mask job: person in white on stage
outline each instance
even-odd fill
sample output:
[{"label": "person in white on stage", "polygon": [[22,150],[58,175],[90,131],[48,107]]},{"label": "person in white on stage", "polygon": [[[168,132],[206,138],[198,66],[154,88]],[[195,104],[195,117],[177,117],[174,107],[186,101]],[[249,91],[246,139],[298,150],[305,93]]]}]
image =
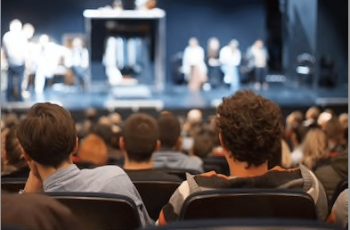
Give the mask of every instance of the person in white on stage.
[{"label": "person in white on stage", "polygon": [[240,84],[240,79],[238,67],[239,67],[241,60],[241,53],[239,49],[239,42],[235,39],[234,39],[230,41],[228,45],[224,46],[220,51],[219,59],[221,63],[221,70],[223,71],[224,75],[224,82],[231,85],[231,90],[235,91],[239,90]]},{"label": "person in white on stage", "polygon": [[57,44],[50,40],[50,37],[46,34],[44,34],[39,37],[39,42],[38,49],[36,53],[36,61],[35,84],[35,93],[38,95],[43,95],[45,84],[46,78],[52,79],[58,67],[61,58],[64,56],[65,50],[63,47]]},{"label": "person in white on stage", "polygon": [[8,80],[6,96],[8,101],[22,101],[22,93],[21,84],[23,80],[25,68],[25,61],[27,50],[27,40],[24,33],[22,31],[22,23],[19,19],[15,19],[10,22],[9,31],[4,34],[3,39],[3,49],[6,60],[8,64]]},{"label": "person in white on stage", "polygon": [[75,77],[75,82],[78,86],[80,84],[83,90],[87,89],[86,88],[86,83],[88,75],[89,59],[89,55],[88,51],[86,47],[84,47],[84,42],[82,38],[80,37],[75,37],[72,41],[72,45],[69,54],[67,58],[66,64],[72,71]]},{"label": "person in white on stage", "polygon": [[267,84],[265,79],[267,70],[268,52],[267,51],[262,40],[258,39],[254,43],[248,50],[247,56],[250,63],[254,68],[255,72],[255,78],[256,82],[255,85],[255,89],[259,90],[262,85],[263,89],[268,89],[268,84]]},{"label": "person in white on stage", "polygon": [[200,46],[198,41],[197,38],[193,37],[189,39],[188,46],[184,49],[182,68],[183,72],[185,75],[186,79],[189,83],[189,89],[192,91],[198,91],[200,90],[203,83],[207,81],[207,67],[205,63],[205,56],[204,49]]}]

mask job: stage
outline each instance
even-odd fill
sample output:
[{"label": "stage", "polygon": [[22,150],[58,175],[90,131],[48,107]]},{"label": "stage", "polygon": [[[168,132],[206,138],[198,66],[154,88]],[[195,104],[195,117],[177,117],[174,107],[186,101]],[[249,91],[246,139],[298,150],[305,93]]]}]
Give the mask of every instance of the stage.
[{"label": "stage", "polygon": [[[23,102],[6,102],[4,95],[6,93],[2,91],[2,105],[1,107],[3,112],[15,111],[20,113],[24,112],[35,103],[46,101],[59,104],[70,110],[74,113],[82,115],[84,110],[88,108],[94,108],[102,113],[116,111],[125,114],[138,111],[144,111],[157,112],[163,110],[177,111],[183,113],[192,108],[198,108],[209,114],[214,112],[217,105],[221,102],[222,98],[233,94],[228,87],[222,86],[218,88],[200,91],[201,92],[190,92],[186,85],[166,85],[164,92],[159,92],[152,86],[142,85],[110,87],[106,82],[94,82],[89,92],[83,92],[74,86],[67,86],[62,83],[57,83],[46,89],[43,95],[38,96],[32,95]],[[331,108],[338,112],[347,112],[348,100],[348,90],[347,85],[342,85],[332,88],[320,88],[314,89],[309,86],[298,85],[288,82],[270,82],[268,89],[255,90],[253,86],[248,84],[242,85],[241,90],[252,90],[259,94],[272,100],[279,104],[285,114],[297,109],[304,111],[309,107],[315,105],[321,108]]]}]

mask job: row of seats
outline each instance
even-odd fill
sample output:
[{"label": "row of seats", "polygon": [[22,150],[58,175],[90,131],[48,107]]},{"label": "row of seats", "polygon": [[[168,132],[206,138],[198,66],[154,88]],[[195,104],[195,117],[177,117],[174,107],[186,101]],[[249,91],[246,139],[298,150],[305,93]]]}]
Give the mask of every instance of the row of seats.
[{"label": "row of seats", "polygon": [[[302,192],[290,190],[243,189],[224,189],[222,190],[214,190],[204,191],[193,194],[187,198],[183,206],[180,216],[181,220],[205,219],[220,218],[263,218],[302,219],[317,220],[315,205],[311,197],[307,194]],[[120,195],[97,193],[69,192],[56,192],[46,194],[58,200],[65,205],[69,207],[79,220],[86,225],[84,229],[116,229],[119,225],[121,228],[134,229],[140,227],[140,219],[135,204],[130,198]],[[179,183],[173,182],[135,182],[134,183],[142,198],[151,217],[156,220],[162,207],[167,203],[171,195],[179,185]],[[14,192],[23,189],[25,181],[21,180],[16,181],[7,179],[2,181],[2,189],[6,191],[10,191]]]}]

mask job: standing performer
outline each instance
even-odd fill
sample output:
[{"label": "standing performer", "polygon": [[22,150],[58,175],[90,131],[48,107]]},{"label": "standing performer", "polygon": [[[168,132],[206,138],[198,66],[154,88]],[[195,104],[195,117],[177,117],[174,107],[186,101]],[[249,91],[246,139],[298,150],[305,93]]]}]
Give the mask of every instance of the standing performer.
[{"label": "standing performer", "polygon": [[249,48],[247,56],[251,64],[254,68],[255,74],[255,78],[256,82],[255,85],[255,89],[260,90],[260,89],[262,85],[263,89],[267,89],[268,88],[268,84],[267,84],[265,79],[267,71],[267,67],[268,53],[264,45],[263,41],[259,39],[260,40],[256,40],[254,44]]},{"label": "standing performer", "polygon": [[22,24],[20,20],[15,19],[10,22],[9,31],[4,34],[3,39],[3,48],[6,60],[7,60],[8,66],[7,92],[6,93],[7,101],[23,101],[22,95],[21,84],[24,76],[25,66],[25,60],[27,44],[27,41],[23,32],[22,31]]},{"label": "standing performer", "polygon": [[237,40],[233,39],[234,40],[231,40],[229,44],[223,47],[220,51],[220,56],[221,68],[224,74],[224,82],[231,85],[231,91],[235,91],[239,90],[240,84],[240,78],[239,74],[238,67],[241,61],[241,53],[239,49],[239,44]]},{"label": "standing performer", "polygon": [[204,49],[200,46],[198,41],[197,38],[193,37],[189,39],[189,41],[188,46],[185,48],[183,58],[183,62],[182,66],[185,76],[189,83],[189,89],[192,91],[198,91],[200,90],[203,83],[207,81],[207,69],[204,58],[205,58]]}]

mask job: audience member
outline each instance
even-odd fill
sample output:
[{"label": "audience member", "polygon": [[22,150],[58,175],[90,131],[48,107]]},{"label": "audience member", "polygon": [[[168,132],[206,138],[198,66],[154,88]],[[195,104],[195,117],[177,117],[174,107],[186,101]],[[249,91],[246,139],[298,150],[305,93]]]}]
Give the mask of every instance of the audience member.
[{"label": "audience member", "polygon": [[328,142],[328,148],[330,152],[331,157],[335,157],[342,154],[347,153],[347,148],[346,144],[347,140],[344,140],[343,129],[341,124],[338,119],[334,116],[331,119],[326,122],[323,126],[323,128],[327,136]]},{"label": "audience member", "polygon": [[310,107],[306,112],[305,117],[307,119],[303,122],[303,126],[308,127],[318,127],[317,120],[320,114],[320,112],[319,108],[312,106],[314,107]]},{"label": "audience member", "polygon": [[159,134],[156,120],[152,117],[146,114],[139,113],[131,115],[126,121],[123,127],[122,135],[120,138],[120,146],[125,155],[124,169],[133,181],[181,181],[177,176],[168,174],[160,170],[154,168],[154,163],[151,159],[153,153],[159,146],[159,139],[158,141]]},{"label": "audience member", "polygon": [[93,133],[92,133],[83,139],[81,143],[78,151],[79,161],[81,163],[87,163],[91,164],[95,166],[102,166],[107,164],[108,160],[108,149],[106,144],[102,138],[97,135]]},{"label": "audience member", "polygon": [[282,115],[278,106],[272,102],[251,92],[238,92],[234,96],[224,99],[217,112],[217,120],[220,131],[219,135],[221,143],[226,150],[225,156],[230,168],[231,176],[228,177],[211,172],[190,177],[180,185],[170,199],[168,204],[164,206],[159,216],[158,223],[162,225],[178,219],[184,200],[192,193],[205,190],[219,188],[255,187],[260,188],[289,188],[290,185],[295,189],[307,192],[313,199],[315,203],[319,219],[324,220],[328,212],[326,195],[321,184],[310,170],[303,166],[292,170],[285,170],[279,167],[268,170],[268,162],[273,157],[273,153],[281,146],[280,141],[282,137]]},{"label": "audience member", "polygon": [[10,227],[29,230],[47,229],[54,230],[74,230],[82,229],[81,225],[69,209],[54,199],[50,197],[40,194],[24,194],[20,195],[16,194],[5,194],[2,191],[1,200],[1,227],[5,228]]},{"label": "audience member", "polygon": [[3,132],[4,136],[4,143],[2,155],[2,159],[3,165],[1,173],[1,178],[8,177],[26,178],[29,174],[29,169],[23,157],[23,153],[20,145],[18,141],[16,131],[17,127],[12,127],[14,128],[9,129],[5,132]]},{"label": "audience member", "polygon": [[182,144],[182,140],[180,136],[181,130],[180,123],[178,119],[172,113],[168,112],[163,112],[158,119],[158,120],[160,147],[159,151],[155,152],[152,158],[155,163],[155,168],[166,168],[185,169],[196,170],[202,172],[203,170],[202,165],[197,162],[192,160],[189,156],[180,151]]},{"label": "audience member", "polygon": [[37,192],[43,191],[48,192],[58,192],[62,191],[77,192],[99,192],[126,195],[131,198],[137,206],[141,221],[143,226],[153,223],[150,218],[139,194],[127,175],[122,169],[117,166],[105,166],[92,169],[86,169],[80,170],[77,166],[72,163],[72,153],[76,151],[78,142],[75,129],[75,125],[70,113],[63,108],[57,105],[49,103],[37,103],[28,112],[27,116],[20,124],[17,133],[18,138],[24,152],[24,156],[31,170],[24,189],[24,193]]},{"label": "audience member", "polygon": [[345,189],[338,197],[335,203],[332,208],[332,211],[329,217],[328,218],[328,223],[335,224],[342,229],[348,229],[348,205],[349,193],[349,189]]},{"label": "audience member", "polygon": [[303,160],[303,164],[309,168],[309,169],[314,171],[318,167],[324,164],[328,164],[329,160],[329,158],[328,143],[326,134],[322,130],[318,128],[315,128],[308,131],[302,144]]}]

